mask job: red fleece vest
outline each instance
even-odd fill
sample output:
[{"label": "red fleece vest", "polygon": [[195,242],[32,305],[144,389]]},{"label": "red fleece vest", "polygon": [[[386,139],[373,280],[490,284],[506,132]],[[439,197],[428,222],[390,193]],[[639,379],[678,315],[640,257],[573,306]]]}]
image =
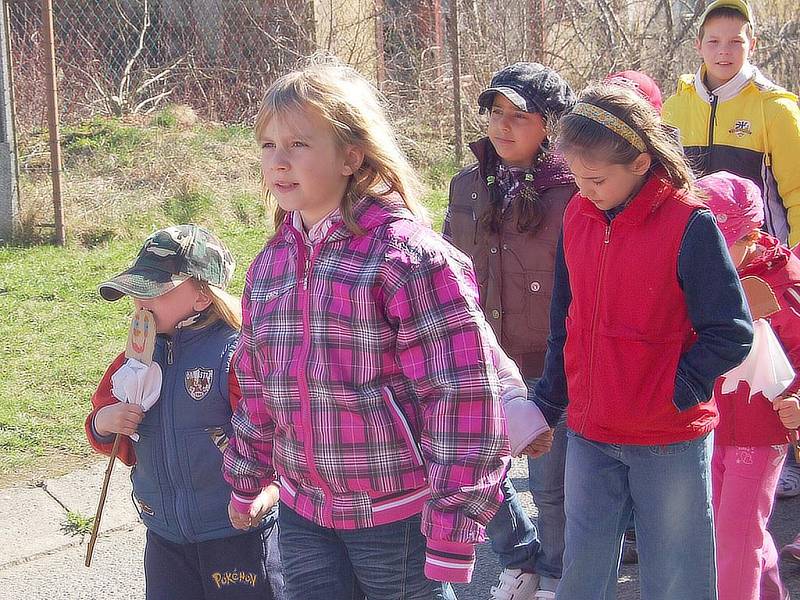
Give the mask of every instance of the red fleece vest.
[{"label": "red fleece vest", "polygon": [[564,219],[564,250],[573,300],[568,311],[565,362],[569,393],[568,426],[587,439],[608,443],[651,445],[672,443],[692,439],[713,429],[718,417],[713,400],[680,413],[672,401],[679,358],[692,344],[695,338],[678,276],[678,256],[683,236],[690,217],[702,204],[682,193],[657,176],[651,176],[631,203],[610,223],[603,212],[579,194],[569,203]]}]

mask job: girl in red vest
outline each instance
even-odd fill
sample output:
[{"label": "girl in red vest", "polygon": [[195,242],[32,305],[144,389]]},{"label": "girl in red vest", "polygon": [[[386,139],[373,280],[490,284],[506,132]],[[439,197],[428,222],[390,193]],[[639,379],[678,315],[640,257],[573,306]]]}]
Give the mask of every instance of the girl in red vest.
[{"label": "girl in red vest", "polygon": [[[715,431],[712,470],[713,501],[716,536],[719,597],[728,600],[782,600],[789,595],[781,583],[778,567],[778,553],[767,527],[782,466],[785,459],[790,430],[800,425],[800,407],[797,394],[800,390],[800,377],[795,377],[784,391],[787,381],[766,381],[770,369],[744,381],[732,373],[722,377],[715,386],[714,395],[720,410],[720,423]],[[800,260],[776,238],[760,230],[765,220],[763,202],[758,187],[750,180],[724,171],[700,178],[698,185],[708,196],[708,205],[715,215],[734,263],[742,280],[758,281],[766,294],[754,292],[752,286],[745,287],[753,319],[763,319],[768,323],[796,371],[800,371]]]},{"label": "girl in red vest", "polygon": [[694,197],[691,170],[654,109],[635,92],[618,86],[600,85],[587,90],[573,109],[561,119],[559,143],[580,190],[567,206],[556,262],[548,352],[544,374],[532,395],[549,422],[555,424],[566,407],[568,432],[565,487],[566,539],[563,576],[556,595],[562,600],[614,599],[623,533],[633,512],[635,517],[643,599],[716,600],[716,575],[710,487],[711,433],[719,418],[711,395],[715,379],[744,360],[752,340],[752,325],[734,266],[711,213]]}]

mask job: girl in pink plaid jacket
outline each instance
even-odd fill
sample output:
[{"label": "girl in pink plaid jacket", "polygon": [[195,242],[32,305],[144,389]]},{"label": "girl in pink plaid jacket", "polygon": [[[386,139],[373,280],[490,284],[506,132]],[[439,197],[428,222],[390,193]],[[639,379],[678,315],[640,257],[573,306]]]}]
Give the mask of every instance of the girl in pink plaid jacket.
[{"label": "girl in pink plaid jacket", "polygon": [[454,598],[450,582],[469,582],[474,564],[474,545],[484,539],[484,527],[501,503],[500,483],[509,463],[509,450],[488,327],[483,318],[470,260],[429,229],[417,199],[418,178],[400,149],[374,89],[352,69],[327,61],[281,77],[267,92],[256,121],[256,136],[262,146],[262,171],[267,192],[276,201],[275,234],[249,267],[243,299],[243,329],[234,361],[243,396],[233,419],[235,437],[225,453],[225,477],[234,487],[228,512],[235,527],[248,528],[275,500],[278,485],[280,500],[280,545],[289,595],[306,599]]}]

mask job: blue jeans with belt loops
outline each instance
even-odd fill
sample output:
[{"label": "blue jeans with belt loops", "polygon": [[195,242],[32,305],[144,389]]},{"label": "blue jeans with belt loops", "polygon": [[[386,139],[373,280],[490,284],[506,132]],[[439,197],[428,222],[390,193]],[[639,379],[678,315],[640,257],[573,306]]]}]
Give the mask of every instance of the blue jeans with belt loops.
[{"label": "blue jeans with belt loops", "polygon": [[647,446],[609,444],[590,441],[569,430],[565,481],[566,539],[563,575],[557,591],[558,600],[614,600],[623,535],[632,512],[635,516],[640,573],[641,596],[643,600],[717,600],[714,538],[712,514],[710,465],[712,453],[712,434],[675,444]]}]

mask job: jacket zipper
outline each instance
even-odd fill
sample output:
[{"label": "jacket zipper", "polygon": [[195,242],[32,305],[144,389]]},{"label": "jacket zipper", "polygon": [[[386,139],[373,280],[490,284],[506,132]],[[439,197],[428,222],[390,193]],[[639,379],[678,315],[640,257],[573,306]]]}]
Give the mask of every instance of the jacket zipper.
[{"label": "jacket zipper", "polygon": [[[173,415],[171,411],[175,406],[162,407],[162,427],[163,443],[168,456],[172,456],[177,460],[165,461],[165,470],[172,489],[176,522],[179,531],[184,538],[191,539],[187,533],[193,530],[182,520],[184,499],[179,492],[179,488],[176,482],[176,474],[169,468],[169,464],[177,464],[178,453],[177,448]],[[166,364],[171,367],[174,363],[174,338],[165,339],[166,358]],[[171,395],[170,397],[174,397],[177,380],[174,369],[169,369],[169,386],[166,387]]]},{"label": "jacket zipper", "polygon": [[732,419],[731,420],[731,438],[733,442],[732,446],[737,446],[736,437],[736,401],[730,402]]},{"label": "jacket zipper", "polygon": [[589,376],[587,385],[589,397],[581,424],[579,433],[583,434],[585,430],[586,422],[591,408],[593,391],[592,380],[592,375],[594,368],[594,357],[596,336],[595,334],[598,315],[605,259],[607,248],[611,238],[612,223],[608,223],[605,227],[603,246],[601,247],[600,260],[598,270],[598,278],[590,332]]},{"label": "jacket zipper", "polygon": [[307,376],[307,365],[310,356],[311,346],[310,312],[311,308],[311,296],[308,292],[308,286],[314,260],[319,253],[323,242],[319,242],[312,250],[311,256],[308,255],[304,240],[295,232],[295,239],[298,246],[298,251],[302,253],[302,259],[298,262],[304,266],[301,275],[303,283],[302,297],[298,303],[302,308],[302,318],[303,338],[298,363],[298,383],[304,438],[304,452],[309,470],[316,484],[320,487],[323,497],[322,515],[323,525],[332,527],[333,523],[332,510],[332,494],[330,488],[320,475],[317,469],[313,454],[313,424],[311,416],[311,404]]},{"label": "jacket zipper", "polygon": [[713,149],[715,122],[715,117],[718,100],[718,95],[710,94],[709,100],[711,108],[708,133],[708,149],[706,155],[704,173],[706,174],[710,173],[712,147]]}]

